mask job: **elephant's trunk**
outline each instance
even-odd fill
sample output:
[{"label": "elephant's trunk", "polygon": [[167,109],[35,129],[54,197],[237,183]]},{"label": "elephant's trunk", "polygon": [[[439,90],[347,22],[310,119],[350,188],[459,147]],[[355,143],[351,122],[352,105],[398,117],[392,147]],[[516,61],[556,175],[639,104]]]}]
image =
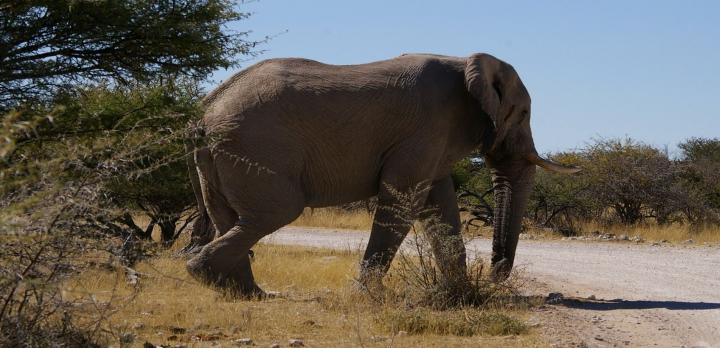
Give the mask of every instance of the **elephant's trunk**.
[{"label": "elephant's trunk", "polygon": [[522,223],[523,216],[532,186],[535,170],[535,165],[523,166],[519,174],[495,169],[493,173],[493,182],[495,199],[493,248],[492,257],[492,275],[495,280],[503,280],[508,277],[512,269]]}]

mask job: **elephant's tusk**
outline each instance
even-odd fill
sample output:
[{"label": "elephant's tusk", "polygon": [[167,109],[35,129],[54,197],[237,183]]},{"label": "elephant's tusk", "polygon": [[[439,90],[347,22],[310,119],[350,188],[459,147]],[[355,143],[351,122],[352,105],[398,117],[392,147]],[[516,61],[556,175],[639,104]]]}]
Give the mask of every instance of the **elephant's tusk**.
[{"label": "elephant's tusk", "polygon": [[531,153],[525,158],[530,162],[542,168],[553,172],[565,174],[573,174],[581,171],[581,168],[576,167],[572,166],[567,166],[545,159],[541,157],[535,153]]}]

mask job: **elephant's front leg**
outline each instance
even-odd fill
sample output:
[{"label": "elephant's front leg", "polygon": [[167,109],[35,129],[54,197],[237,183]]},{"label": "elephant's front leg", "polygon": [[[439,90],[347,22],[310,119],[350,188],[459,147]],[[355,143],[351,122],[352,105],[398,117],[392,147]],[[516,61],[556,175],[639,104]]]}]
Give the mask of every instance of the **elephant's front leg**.
[{"label": "elephant's front leg", "polygon": [[[421,210],[427,195],[427,190],[418,189],[400,188],[384,184],[378,195],[378,204],[376,210],[369,240],[361,265],[359,281],[365,288],[373,288],[381,284],[382,277],[386,274],[395,255],[412,225],[417,211]],[[420,195],[420,197],[409,197],[410,194]],[[406,206],[415,203],[420,206]]]},{"label": "elephant's front leg", "polygon": [[461,233],[459,211],[452,178],[448,176],[440,180],[434,182],[427,199],[423,218],[425,227],[437,262],[438,267],[445,278],[455,284],[462,285],[467,279],[466,252]]},{"label": "elephant's front leg", "polygon": [[383,202],[379,200],[368,244],[361,263],[359,280],[361,285],[367,288],[374,288],[381,283],[381,280],[388,270],[392,260],[398,249],[408,232],[411,226],[402,218],[398,217],[396,212],[391,209],[385,209],[387,202]]}]

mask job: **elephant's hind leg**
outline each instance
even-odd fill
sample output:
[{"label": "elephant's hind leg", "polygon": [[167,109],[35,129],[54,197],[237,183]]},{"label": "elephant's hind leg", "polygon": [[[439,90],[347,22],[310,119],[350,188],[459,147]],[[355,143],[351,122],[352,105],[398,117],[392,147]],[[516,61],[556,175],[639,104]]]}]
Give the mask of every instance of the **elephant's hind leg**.
[{"label": "elephant's hind leg", "polygon": [[277,163],[269,160],[263,162],[263,148],[242,148],[250,140],[237,138],[216,145],[212,154],[209,149],[196,150],[196,159],[204,203],[213,222],[217,228],[216,238],[204,247],[195,257],[188,261],[187,268],[190,274],[204,283],[219,287],[231,294],[243,297],[261,297],[265,294],[256,284],[251,268],[248,252],[260,239],[294,220],[301,213],[305,203],[305,197],[299,183],[293,179],[300,176],[291,171],[292,168],[278,164],[271,170],[260,171],[257,162],[251,167],[237,158],[249,152],[253,153],[253,158],[259,162]]},{"label": "elephant's hind leg", "polygon": [[[224,233],[208,244],[193,258],[188,262],[187,267],[189,273],[202,282],[218,287],[234,296],[246,298],[261,298],[265,296],[264,292],[257,286],[252,271],[248,252],[262,237],[293,221],[302,212],[302,206],[296,196],[288,193],[293,191],[288,189],[282,199],[273,199],[269,198],[253,201],[233,201],[233,210],[239,212],[235,216],[234,222]],[[227,222],[230,215],[225,214],[221,211],[214,211],[219,214],[216,224],[221,225]],[[245,207],[253,203],[255,208],[251,209]],[[212,210],[209,205],[210,214],[215,215]],[[230,197],[239,197],[231,193]]]},{"label": "elephant's hind leg", "polygon": [[240,297],[257,298],[264,296],[264,292],[256,285],[251,268],[248,252],[253,245],[263,236],[272,232],[276,228],[267,225],[257,224],[248,219],[239,218],[234,226],[227,231],[222,237],[216,239],[204,247],[200,253],[188,262],[188,270],[194,277],[203,282],[220,288],[231,293],[231,295]]}]

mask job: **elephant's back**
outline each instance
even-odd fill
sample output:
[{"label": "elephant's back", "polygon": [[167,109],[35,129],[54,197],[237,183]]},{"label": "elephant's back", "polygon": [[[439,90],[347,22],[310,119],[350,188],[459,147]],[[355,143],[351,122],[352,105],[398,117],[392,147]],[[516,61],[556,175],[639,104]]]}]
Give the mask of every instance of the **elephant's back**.
[{"label": "elephant's back", "polygon": [[203,104],[209,109],[235,101],[253,105],[274,102],[281,98],[286,103],[294,96],[324,96],[335,93],[352,93],[356,98],[359,91],[378,91],[389,92],[395,90],[407,92],[417,80],[417,76],[433,63],[449,67],[461,74],[464,67],[464,58],[425,54],[404,54],[396,58],[363,64],[341,65],[334,65],[303,58],[280,58],[265,60],[235,74],[212,91],[203,100]]},{"label": "elephant's back", "polygon": [[[309,205],[318,206],[335,204],[365,198],[377,192],[378,178],[385,156],[395,146],[424,128],[433,128],[427,121],[432,114],[432,107],[441,104],[431,98],[448,100],[447,96],[440,95],[430,96],[428,90],[449,91],[453,88],[443,89],[443,79],[448,78],[448,84],[462,86],[462,62],[451,57],[416,55],[408,55],[389,60],[359,65],[330,65],[306,59],[275,59],[261,62],[235,75],[206,97],[204,122],[207,132],[224,140],[228,152],[241,153],[240,158],[263,164],[278,174],[286,174],[304,186]],[[432,69],[449,69],[457,74],[439,74],[435,79]],[[424,73],[433,83],[419,83]]]}]

